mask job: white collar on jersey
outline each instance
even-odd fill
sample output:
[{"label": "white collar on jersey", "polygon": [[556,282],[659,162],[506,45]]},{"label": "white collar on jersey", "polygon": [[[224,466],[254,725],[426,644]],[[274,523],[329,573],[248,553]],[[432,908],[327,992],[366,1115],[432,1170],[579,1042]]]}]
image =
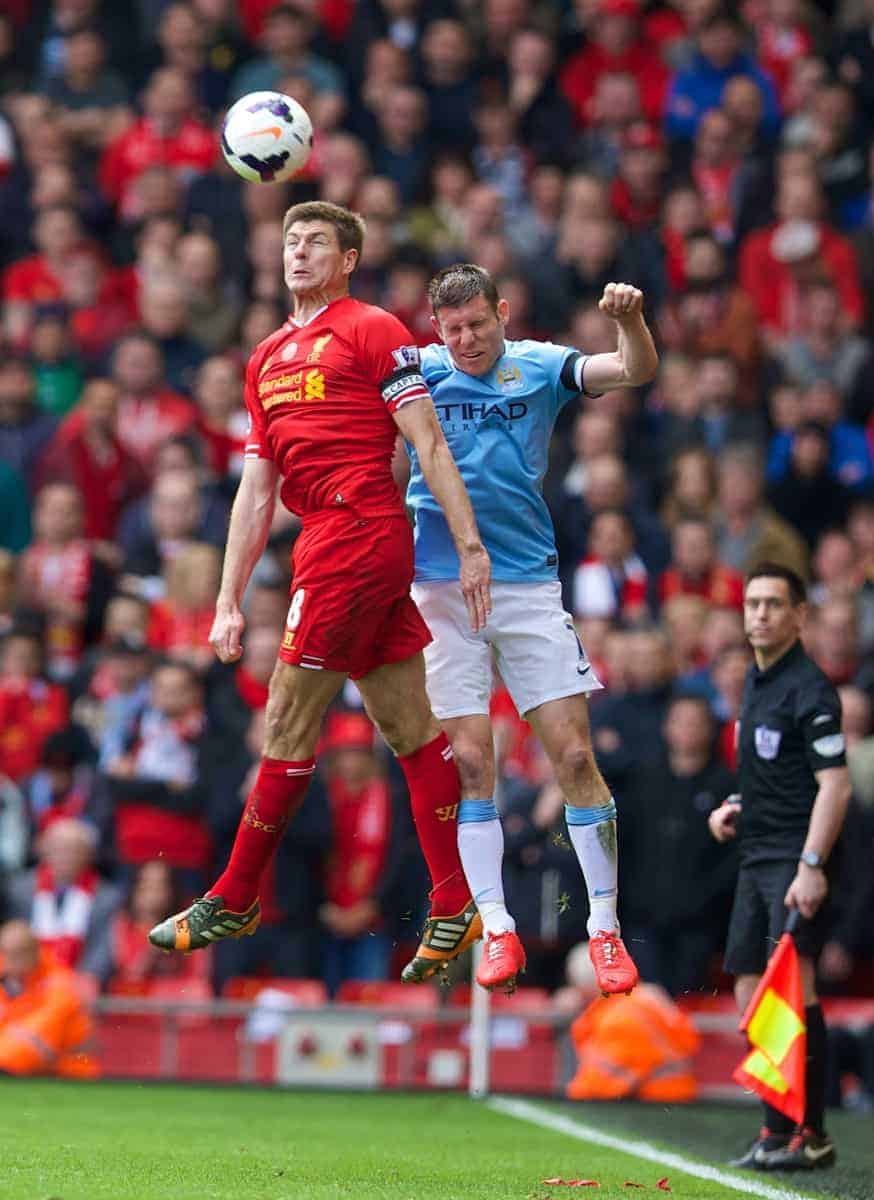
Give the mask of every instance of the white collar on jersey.
[{"label": "white collar on jersey", "polygon": [[325,312],[329,305],[325,304],[314,313],[307,321],[301,322],[297,321],[293,316],[289,315],[288,323],[298,328],[302,328],[316,320],[321,315]]}]

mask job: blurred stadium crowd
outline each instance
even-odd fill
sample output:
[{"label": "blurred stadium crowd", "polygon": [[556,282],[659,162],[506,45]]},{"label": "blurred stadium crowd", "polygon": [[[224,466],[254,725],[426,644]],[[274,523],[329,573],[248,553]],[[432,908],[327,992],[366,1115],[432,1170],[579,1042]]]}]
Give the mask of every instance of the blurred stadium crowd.
[{"label": "blurred stadium crowd", "polygon": [[[287,608],[294,518],[282,511],[247,596],[245,653],[236,668],[219,667],[205,644],[245,430],[241,372],[251,348],[285,319],[280,219],[291,200],[322,197],[361,210],[369,230],[353,293],[397,313],[423,345],[432,339],[424,287],[433,269],[462,258],[487,266],[511,304],[510,337],[548,337],[595,352],[614,348],[614,330],[595,305],[609,279],[642,286],[663,357],[656,383],[643,393],[612,393],[561,414],[545,491],[556,523],[566,603],[606,687],[591,703],[595,747],[620,804],[623,932],[646,977],[676,993],[714,986],[735,871],[733,852],[710,841],[705,816],[733,787],[733,724],[749,659],[741,618],[742,571],[760,558],[781,560],[809,578],[813,602],[804,640],[841,693],[855,796],[833,933],[821,964],[826,988],[871,989],[874,948],[874,462],[874,5],[816,6],[800,0],[748,0],[730,11],[709,0],[297,0],[5,1],[0,32],[0,918],[23,916],[63,960],[119,991],[174,972],[225,982],[256,971],[339,980],[386,976],[414,940],[428,885],[407,814],[402,782],[348,689],[326,726],[318,776],[271,872],[259,934],[188,958],[161,957],[145,943],[146,929],[208,883],[227,854],[258,751],[267,686]],[[529,951],[529,982],[555,988],[586,920],[585,890],[562,830],[562,800],[535,743],[499,685],[495,693],[508,899]],[[244,185],[218,155],[217,129],[230,101],[263,87],[288,91],[310,110],[316,131],[312,162],[294,185]]]}]

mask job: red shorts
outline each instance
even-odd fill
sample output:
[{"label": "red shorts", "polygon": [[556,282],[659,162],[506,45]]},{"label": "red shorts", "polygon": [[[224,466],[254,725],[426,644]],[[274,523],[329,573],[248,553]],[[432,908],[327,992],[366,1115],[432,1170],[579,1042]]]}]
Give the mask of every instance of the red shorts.
[{"label": "red shorts", "polygon": [[413,576],[413,537],[405,515],[359,519],[345,512],[308,522],[297,539],[292,556],[293,575],[290,607],[279,655],[284,662],[310,669],[339,671],[358,679],[383,665],[404,660],[421,651],[433,639],[409,592]]}]

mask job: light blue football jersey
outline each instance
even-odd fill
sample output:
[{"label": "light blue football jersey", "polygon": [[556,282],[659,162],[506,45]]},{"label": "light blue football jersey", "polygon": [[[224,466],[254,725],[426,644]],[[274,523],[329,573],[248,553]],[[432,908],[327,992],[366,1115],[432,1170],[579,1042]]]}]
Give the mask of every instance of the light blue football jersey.
[{"label": "light blue football jersey", "polygon": [[[446,439],[471,498],[480,533],[491,558],[493,579],[502,582],[544,582],[557,577],[557,557],[553,527],[542,493],[542,482],[547,468],[549,444],[556,417],[565,403],[580,392],[572,383],[572,367],[580,352],[545,341],[505,341],[504,352],[487,376],[475,377],[455,368],[446,346],[431,344],[421,352],[421,363]],[[415,577],[419,582],[457,580],[460,568],[454,544],[442,512],[426,484],[414,448],[407,446],[412,469],[406,498],[415,515]]]}]

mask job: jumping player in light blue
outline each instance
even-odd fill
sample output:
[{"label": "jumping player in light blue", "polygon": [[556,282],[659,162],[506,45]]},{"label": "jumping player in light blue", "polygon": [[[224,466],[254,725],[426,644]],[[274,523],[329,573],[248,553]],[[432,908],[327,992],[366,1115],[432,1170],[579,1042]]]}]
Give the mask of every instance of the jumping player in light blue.
[{"label": "jumping player in light blue", "polygon": [[608,283],[598,305],[617,325],[617,351],[587,356],[577,350],[545,342],[504,340],[509,308],[486,270],[471,264],[456,264],[441,271],[429,284],[433,326],[441,342],[422,351],[422,366],[444,433],[471,498],[480,532],[492,560],[492,612],[484,628],[472,635],[459,583],[458,559],[448,527],[410,448],[411,474],[407,499],[415,514],[416,573],[412,594],[435,639],[425,650],[428,696],[451,741],[463,785],[457,823],[459,852],[470,889],[482,917],[487,946],[476,978],[483,987],[513,989],[526,957],[504,902],[502,879],[503,834],[494,801],[495,765],[489,707],[494,660],[519,712],[539,736],[565,796],[568,832],[586,880],[590,906],[588,926],[591,956],[602,993],[630,992],[638,973],[620,938],[617,917],[616,807],[597,766],[591,745],[586,694],[600,687],[578,638],[571,617],[562,607],[553,526],[541,491],[553,426],[561,407],[573,398],[646,383],[653,378],[659,359],[642,314],[643,293],[627,283]]}]

